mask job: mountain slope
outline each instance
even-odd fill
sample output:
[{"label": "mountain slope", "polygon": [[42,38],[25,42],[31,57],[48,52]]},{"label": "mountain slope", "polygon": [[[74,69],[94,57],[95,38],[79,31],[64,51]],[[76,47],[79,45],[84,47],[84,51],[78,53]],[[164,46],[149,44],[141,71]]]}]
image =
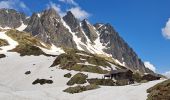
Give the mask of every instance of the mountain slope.
[{"label": "mountain slope", "polygon": [[[1,9],[0,12],[1,12],[0,16],[1,20],[4,20],[0,24],[1,27],[5,28],[16,28],[16,29],[21,31],[23,30],[30,33],[44,42],[54,44],[55,46],[63,48],[63,47],[76,49],[85,51],[91,53],[108,57],[111,57],[121,65],[126,67],[134,71],[134,72],[137,71],[141,73],[153,73],[152,71],[145,67],[143,62],[142,61],[128,44],[124,41],[110,24],[104,24],[98,23],[94,25],[90,24],[86,19],[82,21],[79,20],[75,18],[73,14],[69,11],[63,18],[59,16],[59,14],[52,8],[51,8],[39,13],[34,13],[30,18],[26,18],[25,15],[14,10],[8,9]],[[14,17],[13,19],[9,21],[10,16]],[[2,16],[7,15],[7,18],[6,18]]]}]

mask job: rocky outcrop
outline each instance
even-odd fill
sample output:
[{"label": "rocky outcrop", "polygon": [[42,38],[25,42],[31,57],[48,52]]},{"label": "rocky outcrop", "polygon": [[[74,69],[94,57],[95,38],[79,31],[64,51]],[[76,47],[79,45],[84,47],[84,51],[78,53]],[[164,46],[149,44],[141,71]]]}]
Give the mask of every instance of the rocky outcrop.
[{"label": "rocky outcrop", "polygon": [[28,22],[28,26],[25,30],[26,32],[30,32],[31,33],[35,36],[47,43],[52,43],[57,46],[59,47],[63,47],[76,48],[76,45],[73,39],[71,34],[67,28],[63,26],[62,20],[56,11],[52,8],[46,10],[41,13],[37,14],[33,14],[31,18],[29,24]]},{"label": "rocky outcrop", "polygon": [[148,72],[153,72],[145,68],[144,64],[141,60],[133,50],[119,35],[110,24],[96,24],[94,25],[100,34],[100,40],[107,48],[106,47],[105,52],[110,53],[108,54],[112,54],[112,57],[118,60],[122,63],[126,63],[124,64],[131,69],[136,70],[140,70],[138,71],[143,73]]},{"label": "rocky outcrop", "polygon": [[20,13],[15,10],[11,9],[0,9],[0,27],[5,28],[6,27],[15,28],[19,28],[17,27],[21,26],[22,22],[25,24],[27,24],[29,20],[30,19],[25,17],[27,16],[23,13]]}]

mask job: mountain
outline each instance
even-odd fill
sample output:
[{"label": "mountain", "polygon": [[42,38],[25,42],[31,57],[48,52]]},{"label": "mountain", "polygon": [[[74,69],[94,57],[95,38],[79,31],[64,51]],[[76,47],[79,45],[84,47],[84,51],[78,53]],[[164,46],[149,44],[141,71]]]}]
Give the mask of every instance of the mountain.
[{"label": "mountain", "polygon": [[[87,19],[81,20],[76,19],[74,15],[69,10],[63,18],[52,8],[50,8],[38,13],[33,13],[33,16],[28,17],[23,13],[10,9],[1,9],[0,12],[0,100],[11,100],[11,98],[17,100],[64,100],[80,100],[84,99],[91,100],[99,97],[100,94],[107,96],[109,99],[116,98],[119,100],[130,98],[129,100],[144,100],[147,94],[146,90],[157,83],[161,82],[161,80],[150,82],[149,81],[160,79],[160,76],[145,67],[143,63],[130,46],[124,41],[110,24],[98,23],[92,25]],[[79,93],[75,95],[72,93]],[[98,98],[102,100],[104,98]]]},{"label": "mountain", "polygon": [[[72,48],[85,51],[91,53],[111,57],[121,65],[126,67],[134,71],[138,71],[141,73],[153,73],[153,72],[145,67],[144,64],[134,51],[123,39],[110,24],[97,23],[93,25],[89,23],[87,19],[85,19],[81,21],[75,18],[75,17],[69,10],[67,13],[63,18],[59,16],[59,14],[52,8],[50,8],[39,13],[35,13],[30,17],[26,17],[25,14],[17,12],[17,11],[10,9],[1,9],[0,12],[0,26],[3,28],[7,27],[12,28],[17,28],[22,27],[22,23],[26,26],[22,28],[20,28],[26,32],[32,33],[32,35],[38,38],[44,42],[56,45],[57,47],[61,47]],[[3,17],[6,16],[8,17]]]},{"label": "mountain", "polygon": [[17,28],[21,26],[23,24],[28,24],[29,20],[30,19],[25,17],[27,16],[23,13],[20,13],[15,10],[11,9],[7,9],[3,8],[5,9],[0,9],[0,26],[3,28],[7,27],[12,28]]},{"label": "mountain", "polygon": [[104,24],[98,23],[93,25],[89,23],[87,19],[85,19],[81,21],[75,18],[75,16],[69,11],[62,19],[59,15],[53,8],[52,8],[39,13],[34,13],[30,18],[30,20],[25,30],[24,31],[32,33],[32,35],[37,37],[43,41],[47,43],[51,43],[59,47],[66,47],[73,48],[81,50],[95,54],[100,54],[110,56],[112,57],[123,65],[135,71],[139,70],[139,72],[144,73],[149,73],[153,71],[151,71],[145,67],[143,62],[142,61],[133,50],[123,39],[110,24]]}]

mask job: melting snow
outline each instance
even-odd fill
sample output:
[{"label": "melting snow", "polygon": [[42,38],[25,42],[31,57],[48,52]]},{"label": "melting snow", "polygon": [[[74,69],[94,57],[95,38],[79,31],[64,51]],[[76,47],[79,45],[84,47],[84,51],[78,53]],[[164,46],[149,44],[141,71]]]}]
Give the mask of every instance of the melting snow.
[{"label": "melting snow", "polygon": [[[43,48],[38,46],[41,50],[47,54],[55,55],[59,55],[63,53],[65,53],[61,48],[57,47],[56,46],[52,44],[51,48],[50,49],[50,50]],[[43,45],[46,47],[44,43],[40,43]]]},{"label": "melting snow", "polygon": [[16,28],[18,31],[22,31],[28,26],[26,25],[22,22],[20,23],[22,23],[20,27]]},{"label": "melting snow", "polygon": [[96,65],[88,63],[89,62],[84,62],[86,63],[78,63],[76,64],[83,65],[87,65],[92,66],[96,66]]},{"label": "melting snow", "polygon": [[9,44],[10,45],[0,47],[2,50],[0,50],[0,52],[3,52],[1,53],[6,52],[7,52],[7,51],[15,48],[18,44],[18,43],[6,35],[5,32],[0,32],[0,39],[5,39]]}]

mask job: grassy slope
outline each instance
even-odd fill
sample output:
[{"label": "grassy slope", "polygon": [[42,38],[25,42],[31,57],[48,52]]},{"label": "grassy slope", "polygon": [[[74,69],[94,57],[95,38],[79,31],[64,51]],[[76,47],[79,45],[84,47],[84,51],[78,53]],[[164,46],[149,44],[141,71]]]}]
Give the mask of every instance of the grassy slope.
[{"label": "grassy slope", "polygon": [[36,55],[34,56],[42,55],[46,55],[41,49],[36,46],[42,47],[48,49],[50,48],[50,45],[44,43],[45,45],[46,46],[42,45],[41,41],[36,38],[32,36],[31,35],[31,34],[25,32],[21,32],[16,30],[10,30],[6,32],[7,35],[19,43],[19,45],[17,47],[12,50],[9,51],[16,52],[20,53],[21,56],[30,55]]},{"label": "grassy slope", "polygon": [[156,85],[148,89],[147,92],[151,94],[148,95],[148,99],[146,100],[170,100],[170,79],[168,80],[167,80]]}]

